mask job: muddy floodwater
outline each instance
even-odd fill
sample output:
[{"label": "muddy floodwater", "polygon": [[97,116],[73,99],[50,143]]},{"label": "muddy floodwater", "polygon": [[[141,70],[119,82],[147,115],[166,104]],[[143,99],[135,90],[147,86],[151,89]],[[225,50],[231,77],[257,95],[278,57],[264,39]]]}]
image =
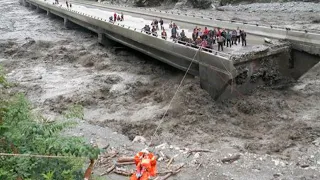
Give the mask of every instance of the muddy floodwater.
[{"label": "muddy floodwater", "polygon": [[[131,141],[138,135],[150,140],[184,74],[185,73],[144,55],[116,44],[112,47],[104,47],[99,45],[95,34],[80,28],[66,29],[61,18],[48,18],[45,13],[38,14],[34,11],[19,5],[18,1],[2,0],[0,8],[0,63],[5,69],[9,80],[17,84],[13,91],[25,93],[34,106],[35,110],[52,119],[58,118],[66,108],[76,103],[84,107],[84,119],[80,121],[78,126],[67,133],[71,135],[82,136],[90,141],[94,141],[101,147],[109,145],[123,155],[133,155],[146,145]],[[172,179],[181,179],[185,180],[202,179],[268,180],[273,179],[320,179],[320,95],[319,66],[297,81],[294,86],[287,88],[280,86],[263,86],[255,90],[251,94],[220,102],[213,101],[207,93],[201,89],[197,77],[187,76],[153,140],[154,145],[161,145],[161,152],[171,157],[175,157],[175,163],[185,163],[184,169]],[[190,156],[185,153],[186,148],[211,149],[212,153],[196,153]],[[222,163],[220,159],[237,154],[241,155],[237,161],[230,163]],[[129,178],[112,174],[107,177],[120,180]],[[94,169],[96,174],[103,172],[103,168],[98,166]],[[159,168],[165,167],[164,165],[159,162]],[[158,153],[159,149],[153,150]]]}]

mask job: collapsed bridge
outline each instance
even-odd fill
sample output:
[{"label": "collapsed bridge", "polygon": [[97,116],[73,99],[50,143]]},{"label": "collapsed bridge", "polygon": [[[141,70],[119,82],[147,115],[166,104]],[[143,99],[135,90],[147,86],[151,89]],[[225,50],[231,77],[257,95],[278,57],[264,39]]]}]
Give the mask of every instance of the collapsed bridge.
[{"label": "collapsed bridge", "polygon": [[293,64],[299,64],[302,55],[298,53],[298,58],[291,58],[294,56],[289,43],[283,43],[271,44],[263,48],[244,54],[236,54],[219,52],[214,50],[209,51],[203,48],[195,48],[170,41],[144,33],[138,27],[132,27],[117,23],[110,23],[106,17],[96,16],[87,12],[74,8],[70,9],[55,5],[42,0],[19,0],[20,3],[33,9],[39,12],[46,12],[48,16],[57,16],[63,19],[65,27],[69,28],[76,24],[97,33],[99,43],[103,44],[107,46],[114,41],[129,47],[170,65],[193,75],[199,76],[201,87],[205,89],[214,99],[228,97],[240,92],[233,92],[233,85],[238,87],[240,91],[245,92],[252,87],[252,79],[264,76],[271,72],[281,72],[282,75],[290,75],[294,74],[298,77],[308,69],[318,62],[317,56],[312,55],[310,63],[304,63],[306,67],[301,67],[297,68],[300,72],[296,71]]}]

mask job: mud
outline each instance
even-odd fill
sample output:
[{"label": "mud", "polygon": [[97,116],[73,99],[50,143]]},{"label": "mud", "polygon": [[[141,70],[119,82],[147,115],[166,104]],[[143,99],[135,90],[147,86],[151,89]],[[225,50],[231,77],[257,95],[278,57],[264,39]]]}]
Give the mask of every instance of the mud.
[{"label": "mud", "polygon": [[[11,90],[25,93],[34,105],[35,109],[53,119],[59,116],[70,105],[79,104],[84,107],[85,120],[79,121],[79,126],[68,133],[94,140],[101,148],[109,144],[123,154],[134,155],[138,149],[142,149],[145,145],[130,142],[137,135],[144,136],[149,142],[156,128],[162,120],[163,114],[180,82],[184,73],[160,62],[125,48],[115,51],[113,47],[103,47],[97,44],[97,37],[89,32],[81,29],[65,29],[61,19],[47,18],[45,14],[39,14],[18,5],[18,1],[3,0],[0,9],[7,12],[0,16],[0,62],[6,68],[8,79],[18,85]],[[256,89],[249,95],[240,95],[236,98],[215,103],[206,92],[200,88],[198,77],[187,76],[154,138],[153,144],[157,145],[167,143],[161,151],[170,156],[176,156],[176,163],[185,162],[187,166],[174,179],[283,179],[320,179],[320,158],[319,145],[320,139],[319,104],[319,67],[299,80],[293,87],[279,89],[275,86],[262,86]],[[184,152],[185,148],[200,148],[212,149],[215,153],[202,153],[190,157]],[[224,164],[219,160],[232,154],[241,154],[241,159],[231,164]],[[113,179],[128,179],[120,176],[111,175]],[[97,167],[94,172],[100,174],[104,170]],[[11,28],[9,22],[14,22],[16,28]]]}]

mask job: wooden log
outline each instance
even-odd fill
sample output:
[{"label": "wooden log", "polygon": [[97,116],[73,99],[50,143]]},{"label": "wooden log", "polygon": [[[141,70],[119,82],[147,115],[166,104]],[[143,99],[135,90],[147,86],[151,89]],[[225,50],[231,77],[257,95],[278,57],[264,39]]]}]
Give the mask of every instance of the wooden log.
[{"label": "wooden log", "polygon": [[161,180],[166,180],[173,175],[174,175],[180,172],[181,170],[180,168],[179,170],[169,173],[160,179]]},{"label": "wooden log", "polygon": [[126,176],[131,176],[132,174],[132,172],[122,170],[118,169],[115,169],[114,172],[115,173],[119,175]]},{"label": "wooden log", "polygon": [[165,180],[172,176],[173,175],[174,175],[180,172],[182,167],[185,165],[183,164],[179,166],[174,170],[168,173],[164,176],[159,179],[161,180]]},{"label": "wooden log", "polygon": [[167,167],[169,167],[173,161],[174,160],[173,156],[169,161],[167,165]]},{"label": "wooden log", "polygon": [[95,160],[94,159],[90,159],[90,163],[88,167],[85,172],[84,176],[84,180],[89,180],[91,176],[91,175],[94,165]]},{"label": "wooden log", "polygon": [[116,166],[120,166],[131,165],[135,164],[135,162],[123,162],[121,163],[116,163]]},{"label": "wooden log", "polygon": [[130,162],[134,162],[134,158],[132,157],[120,157],[119,159],[118,157],[117,163]]},{"label": "wooden log", "polygon": [[115,167],[117,166],[113,165],[111,167],[107,169],[107,171],[99,175],[102,176],[108,174],[115,169]]},{"label": "wooden log", "polygon": [[213,153],[214,151],[207,149],[195,149],[187,151],[190,153],[197,152],[204,152]]}]

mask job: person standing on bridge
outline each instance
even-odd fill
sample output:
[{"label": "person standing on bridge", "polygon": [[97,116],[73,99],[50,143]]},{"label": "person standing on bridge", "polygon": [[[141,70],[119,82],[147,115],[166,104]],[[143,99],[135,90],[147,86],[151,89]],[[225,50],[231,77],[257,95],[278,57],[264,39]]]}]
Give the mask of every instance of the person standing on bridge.
[{"label": "person standing on bridge", "polygon": [[236,30],[233,30],[232,33],[232,46],[233,44],[237,45],[237,34]]},{"label": "person standing on bridge", "polygon": [[117,14],[118,13],[114,12],[114,22],[116,22],[117,18]]},{"label": "person standing on bridge", "polygon": [[218,51],[220,51],[220,47],[222,52],[223,50],[223,44],[225,40],[223,36],[220,35],[220,37],[219,35],[217,39],[218,43]]},{"label": "person standing on bridge", "polygon": [[169,25],[170,30],[173,26],[173,24],[172,20],[169,24]]},{"label": "person standing on bridge", "polygon": [[237,27],[236,34],[237,39],[238,43],[239,45],[240,43],[240,38],[241,32],[239,28],[240,27]]},{"label": "person standing on bridge", "polygon": [[158,29],[159,31],[159,28],[158,23],[159,23],[157,19],[154,20],[154,25],[157,31]]},{"label": "person standing on bridge", "polygon": [[246,46],[247,45],[246,40],[246,33],[243,29],[241,32],[241,36],[242,46]]},{"label": "person standing on bridge", "polygon": [[164,23],[162,18],[161,17],[159,21],[161,30],[163,30],[164,29],[163,25]]},{"label": "person standing on bridge", "polygon": [[232,34],[230,30],[229,29],[226,36],[227,42],[227,47],[231,46],[230,47],[231,49],[232,42],[231,44]]},{"label": "person standing on bridge", "polygon": [[196,27],[193,31],[192,36],[192,40],[195,41],[196,41],[196,40],[198,36],[198,31]]},{"label": "person standing on bridge", "polygon": [[124,21],[124,15],[122,11],[121,14],[121,21]]},{"label": "person standing on bridge", "polygon": [[167,37],[167,34],[164,28],[163,29],[163,30],[161,34],[162,39],[165,39],[166,41]]},{"label": "person standing on bridge", "polygon": [[203,38],[203,32],[200,27],[199,29],[198,27],[198,37],[199,35],[202,40]]},{"label": "person standing on bridge", "polygon": [[177,31],[177,27],[174,23],[173,26],[171,30],[171,37],[172,39],[176,39],[177,37],[178,32]]},{"label": "person standing on bridge", "polygon": [[226,45],[226,36],[227,34],[224,28],[222,32],[221,33],[221,37],[222,35],[224,39],[223,44],[225,47]]},{"label": "person standing on bridge", "polygon": [[203,39],[207,39],[209,34],[209,31],[207,27],[206,26],[203,32]]},{"label": "person standing on bridge", "polygon": [[66,3],[67,8],[69,8],[69,4],[67,0]]}]

